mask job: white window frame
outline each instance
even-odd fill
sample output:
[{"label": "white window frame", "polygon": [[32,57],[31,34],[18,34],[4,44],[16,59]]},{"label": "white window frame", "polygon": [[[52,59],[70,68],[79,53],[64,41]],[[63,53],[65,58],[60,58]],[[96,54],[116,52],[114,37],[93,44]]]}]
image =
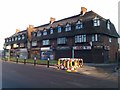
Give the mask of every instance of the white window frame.
[{"label": "white window frame", "polygon": [[12,37],[12,41],[14,41],[14,37]]},{"label": "white window frame", "polygon": [[112,42],[112,38],[110,36],[109,38],[109,42],[111,43]]},{"label": "white window frame", "polygon": [[24,40],[25,39],[25,35],[23,33],[22,35],[22,40]]},{"label": "white window frame", "polygon": [[53,28],[50,28],[50,34],[53,34]]},{"label": "white window frame", "polygon": [[11,38],[9,38],[9,42],[11,42]]},{"label": "white window frame", "polygon": [[49,39],[47,40],[43,40],[42,43],[44,45],[50,45],[50,40]]},{"label": "white window frame", "polygon": [[67,38],[65,37],[60,37],[62,38],[57,38],[57,44],[66,44],[67,42]]},{"label": "white window frame", "polygon": [[15,41],[19,40],[18,39],[17,35],[15,38]]},{"label": "white window frame", "polygon": [[71,31],[71,25],[69,24],[68,23],[65,27],[65,31]]},{"label": "white window frame", "polygon": [[43,33],[44,36],[47,35],[47,30],[44,30]]},{"label": "white window frame", "polygon": [[82,21],[78,21],[76,24],[76,29],[79,30],[83,28],[83,24]]},{"label": "white window frame", "polygon": [[93,42],[98,41],[98,34],[92,34],[92,40]]},{"label": "white window frame", "polygon": [[99,26],[100,26],[100,19],[97,17],[96,16],[93,20],[93,26],[96,26],[94,27]]},{"label": "white window frame", "polygon": [[60,26],[57,27],[58,33],[61,33],[62,31],[62,27]]},{"label": "white window frame", "polygon": [[107,29],[110,30],[110,21],[108,19],[107,24]]},{"label": "white window frame", "polygon": [[38,45],[37,41],[32,41],[32,46],[37,46]]},{"label": "white window frame", "polygon": [[75,43],[87,42],[85,41],[87,41],[87,37],[84,33],[84,35],[76,35],[75,38]]},{"label": "white window frame", "polygon": [[38,31],[37,33],[37,37],[41,36],[41,31]]},{"label": "white window frame", "polygon": [[21,36],[19,34],[18,39],[19,40],[21,40]]}]

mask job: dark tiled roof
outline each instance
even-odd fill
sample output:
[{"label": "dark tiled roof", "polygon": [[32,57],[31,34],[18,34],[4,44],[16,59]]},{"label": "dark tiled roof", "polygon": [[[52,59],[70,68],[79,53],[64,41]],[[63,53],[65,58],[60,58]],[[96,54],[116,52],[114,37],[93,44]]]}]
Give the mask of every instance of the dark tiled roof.
[{"label": "dark tiled roof", "polygon": [[[99,18],[104,21],[106,21],[108,20],[102,17],[96,13],[92,11],[88,11],[90,12],[86,12],[84,15],[80,15],[80,14],[69,17],[59,20],[56,21],[52,24],[49,23],[34,27],[36,30],[37,32],[37,30],[41,30],[41,31],[45,29],[43,28],[48,29],[51,27],[53,27],[53,28],[58,26],[59,25],[65,25],[67,23],[74,23],[78,21],[78,20],[82,20],[82,22],[88,21],[93,19],[97,16]],[[100,33],[111,35],[109,36],[112,36],[119,37],[118,33],[117,33],[115,28],[113,24],[111,22],[112,26],[111,32],[110,32],[107,30],[102,30],[104,29],[100,30],[95,30],[91,32],[98,33],[99,33],[98,31],[100,31]],[[27,30],[25,30],[20,32],[17,34],[21,34],[22,32],[22,34],[27,32]],[[85,30],[86,32],[87,34],[87,29]],[[11,36],[17,35],[15,34]],[[88,31],[90,31],[89,29]]]}]

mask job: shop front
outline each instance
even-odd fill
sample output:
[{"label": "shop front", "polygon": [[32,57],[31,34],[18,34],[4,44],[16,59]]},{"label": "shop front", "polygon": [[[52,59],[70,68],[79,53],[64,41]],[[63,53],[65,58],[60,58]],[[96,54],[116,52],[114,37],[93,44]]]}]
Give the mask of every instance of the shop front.
[{"label": "shop front", "polygon": [[53,49],[52,49],[49,47],[42,47],[40,50],[41,55],[39,56],[41,56],[41,60],[48,60],[49,57],[50,60],[54,60],[54,54]]},{"label": "shop front", "polygon": [[56,59],[63,58],[72,58],[72,48],[71,50],[70,46],[58,46],[56,49],[55,53],[55,57]]}]

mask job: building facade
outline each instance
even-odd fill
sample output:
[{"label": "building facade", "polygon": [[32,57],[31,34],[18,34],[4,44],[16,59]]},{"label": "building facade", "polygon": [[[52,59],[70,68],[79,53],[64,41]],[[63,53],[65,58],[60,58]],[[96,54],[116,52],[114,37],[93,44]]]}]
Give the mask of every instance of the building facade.
[{"label": "building facade", "polygon": [[52,60],[53,59],[57,60],[59,58],[83,58],[84,62],[95,63],[100,63],[115,62],[118,51],[118,40],[119,36],[115,28],[113,23],[108,19],[106,19],[102,17],[96,13],[92,11],[88,11],[88,13],[86,8],[82,7],[81,9],[81,13],[77,15],[66,18],[56,21],[55,22],[55,18],[50,18],[50,23],[46,24],[40,26],[34,27],[30,25],[27,29],[27,30],[17,32],[17,33],[5,39],[5,48],[6,50],[9,46],[10,47],[9,52],[10,50],[10,56],[19,55],[21,56],[19,57],[23,57],[27,56],[27,58],[31,58],[36,57],[39,59],[47,59],[48,57]]}]

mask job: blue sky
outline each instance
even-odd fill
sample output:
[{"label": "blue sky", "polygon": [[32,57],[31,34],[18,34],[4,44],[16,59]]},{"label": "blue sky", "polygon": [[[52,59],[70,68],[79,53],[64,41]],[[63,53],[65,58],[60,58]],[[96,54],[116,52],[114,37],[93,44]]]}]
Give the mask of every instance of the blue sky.
[{"label": "blue sky", "polygon": [[118,2],[119,0],[82,0],[0,0],[0,26],[1,30],[0,37],[0,49],[2,49],[3,48],[4,38],[8,37],[15,33],[15,32],[17,28],[21,30],[21,31],[26,29],[29,24],[36,26],[38,26],[42,24],[48,23],[50,19],[50,17],[54,17],[57,20],[71,16],[75,15],[80,13],[81,9],[82,6],[86,7],[88,11],[92,10],[97,13],[103,17],[107,19],[110,19],[111,22],[114,23],[115,26],[117,31],[118,31]]}]

